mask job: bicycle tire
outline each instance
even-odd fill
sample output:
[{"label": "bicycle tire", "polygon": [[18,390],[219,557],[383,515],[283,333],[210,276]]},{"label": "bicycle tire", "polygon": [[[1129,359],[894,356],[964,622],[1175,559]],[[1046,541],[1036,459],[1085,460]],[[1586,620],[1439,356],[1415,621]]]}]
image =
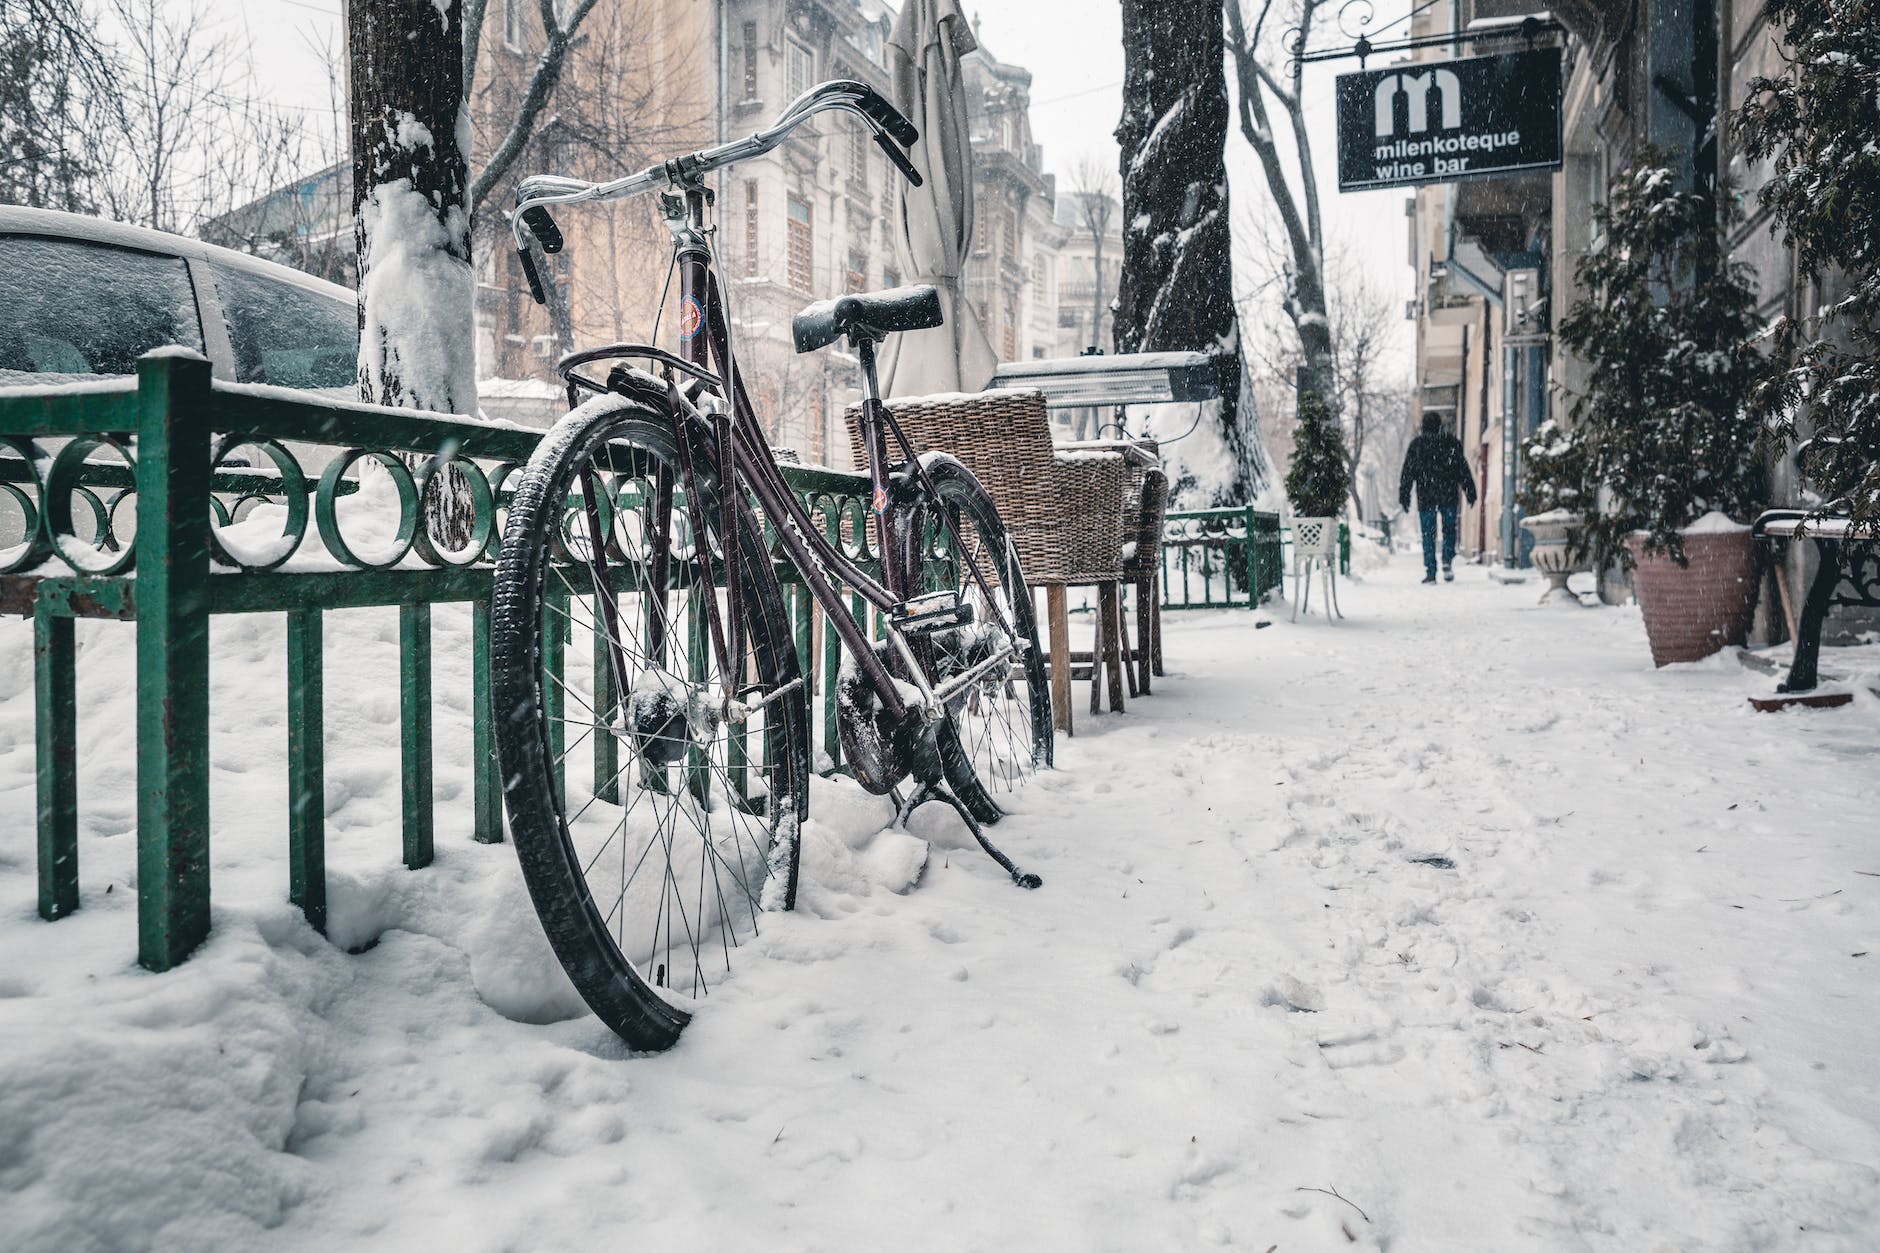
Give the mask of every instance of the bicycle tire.
[{"label": "bicycle tire", "polygon": [[[906,480],[919,509],[930,516],[944,511],[970,556],[991,579],[1003,616],[1024,644],[1023,656],[999,675],[975,685],[949,703],[949,718],[940,730],[938,745],[949,787],[980,823],[994,824],[1007,813],[997,797],[1015,792],[1035,771],[1053,766],[1054,730],[1045,661],[1039,645],[1035,608],[1014,547],[992,498],[964,464],[946,453],[928,453],[920,460],[940,499],[934,503],[917,476]],[[951,635],[966,644],[950,651],[948,633],[935,637],[927,653],[930,682],[938,683],[973,663],[975,650],[984,646],[983,630],[994,620],[979,604],[975,626]],[[958,555],[922,562],[925,591],[958,590],[969,603],[983,602],[985,595]],[[927,554],[945,551],[935,541],[942,532],[931,516],[923,524]]]},{"label": "bicycle tire", "polygon": [[[566,649],[579,632],[575,585],[557,559],[578,555],[585,531],[569,527],[570,500],[584,468],[621,477],[594,480],[605,494],[608,544],[625,547],[636,498],[626,487],[663,464],[680,486],[678,428],[671,417],[638,400],[610,394],[596,397],[568,414],[545,436],[519,478],[511,501],[493,589],[492,672],[495,722],[510,828],[527,888],[551,946],[576,989],[599,1018],[635,1050],[656,1051],[674,1044],[692,1015],[678,997],[681,951],[673,943],[674,920],[691,951],[694,996],[710,992],[700,962],[722,940],[725,966],[765,909],[793,907],[799,863],[798,832],[807,812],[809,764],[807,708],[801,684],[762,708],[762,756],[754,767],[732,747],[734,723],[718,722],[707,737],[692,720],[697,702],[680,700],[684,713],[641,736],[645,711],[671,691],[666,649],[639,630],[639,669],[614,705],[600,693],[604,640],[630,635],[617,607],[613,633],[596,597],[588,628],[593,654],[588,708],[594,737],[613,735],[626,762],[604,781],[600,738],[584,804],[574,811],[582,765],[564,727],[558,744],[553,706],[571,712],[580,696],[572,664],[559,682],[548,671],[550,648]],[[746,647],[737,666],[763,691],[779,691],[801,677],[790,626],[761,535],[741,510],[740,590]],[[590,877],[609,846],[590,854],[610,781],[619,810],[620,892],[606,909]],[[670,596],[698,597],[697,584],[654,600],[646,561],[631,567],[630,607],[676,636],[681,619]],[[704,692],[713,667],[701,601],[688,601],[686,678]],[[703,440],[689,448],[710,534],[717,536],[719,473]],[[698,881],[696,921],[685,907],[674,864],[695,856]],[[641,951],[644,896],[659,893],[648,949]],[[647,861],[665,856],[661,879],[638,879]],[[696,826],[696,849],[681,839],[681,814]],[[751,794],[754,769],[768,791],[761,803]],[[628,938],[629,893],[642,907]],[[746,854],[764,831],[761,867]],[[565,595],[569,606],[558,620],[550,597]],[[573,512],[577,525],[585,519],[585,492]],[[707,639],[705,668],[697,664],[701,635]],[[708,934],[708,914],[715,909],[718,935]],[[645,846],[627,870],[633,843]],[[723,880],[736,876],[727,899]]]}]

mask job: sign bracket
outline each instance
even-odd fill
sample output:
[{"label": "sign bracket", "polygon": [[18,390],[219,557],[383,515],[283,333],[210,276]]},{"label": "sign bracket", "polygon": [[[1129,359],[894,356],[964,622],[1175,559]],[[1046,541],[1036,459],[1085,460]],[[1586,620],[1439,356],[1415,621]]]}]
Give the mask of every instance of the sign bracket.
[{"label": "sign bracket", "polygon": [[[1541,35],[1566,32],[1566,27],[1556,18],[1528,15],[1517,23],[1511,22],[1455,32],[1405,38],[1376,43],[1361,33],[1350,47],[1333,47],[1305,50],[1297,37],[1292,41],[1290,55],[1294,66],[1356,58],[1362,70],[1371,55],[1382,55],[1428,47],[1448,46],[1461,42],[1474,44],[1500,40],[1522,39],[1531,51]],[[1346,7],[1353,3],[1365,3],[1369,8],[1367,0],[1350,0]]]}]

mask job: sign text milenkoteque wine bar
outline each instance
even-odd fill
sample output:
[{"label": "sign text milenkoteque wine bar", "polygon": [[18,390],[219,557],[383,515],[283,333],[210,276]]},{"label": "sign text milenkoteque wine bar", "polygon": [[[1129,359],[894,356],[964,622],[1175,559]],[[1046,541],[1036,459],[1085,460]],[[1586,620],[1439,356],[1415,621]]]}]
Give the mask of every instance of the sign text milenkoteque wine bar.
[{"label": "sign text milenkoteque wine bar", "polygon": [[1442,62],[1407,62],[1390,68],[1340,75],[1336,81],[1339,186],[1340,192],[1450,181],[1529,170],[1553,170],[1561,166],[1561,50],[1557,47]]}]

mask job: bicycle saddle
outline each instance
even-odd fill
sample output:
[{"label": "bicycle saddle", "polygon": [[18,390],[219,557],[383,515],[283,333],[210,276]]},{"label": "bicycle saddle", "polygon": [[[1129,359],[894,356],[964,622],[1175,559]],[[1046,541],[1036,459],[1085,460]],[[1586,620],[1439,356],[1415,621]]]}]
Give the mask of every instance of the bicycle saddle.
[{"label": "bicycle saddle", "polygon": [[795,350],[798,354],[817,350],[846,335],[852,343],[862,340],[879,341],[890,333],[939,327],[944,322],[937,289],[929,284],[869,293],[858,293],[812,304],[796,315],[792,321]]}]

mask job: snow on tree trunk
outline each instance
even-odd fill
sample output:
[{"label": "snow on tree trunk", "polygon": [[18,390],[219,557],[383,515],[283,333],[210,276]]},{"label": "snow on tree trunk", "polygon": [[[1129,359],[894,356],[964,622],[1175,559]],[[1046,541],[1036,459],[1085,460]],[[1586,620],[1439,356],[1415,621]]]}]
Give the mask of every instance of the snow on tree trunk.
[{"label": "snow on tree trunk", "polygon": [[[1122,149],[1123,259],[1114,323],[1116,351],[1195,350],[1215,356],[1222,395],[1187,439],[1167,450],[1178,463],[1177,488],[1211,503],[1243,503],[1269,486],[1270,474],[1246,384],[1233,297],[1227,185],[1224,157],[1229,108],[1225,87],[1222,0],[1122,0],[1122,20],[1126,58],[1123,113],[1115,135]],[[1154,417],[1154,433],[1166,439],[1179,435],[1194,418],[1168,405]]]},{"label": "snow on tree trunk", "polygon": [[468,120],[462,106],[462,33],[460,0],[348,0],[355,233],[360,273],[359,388],[364,400],[387,405],[464,414],[475,413],[474,290],[467,192]]}]

